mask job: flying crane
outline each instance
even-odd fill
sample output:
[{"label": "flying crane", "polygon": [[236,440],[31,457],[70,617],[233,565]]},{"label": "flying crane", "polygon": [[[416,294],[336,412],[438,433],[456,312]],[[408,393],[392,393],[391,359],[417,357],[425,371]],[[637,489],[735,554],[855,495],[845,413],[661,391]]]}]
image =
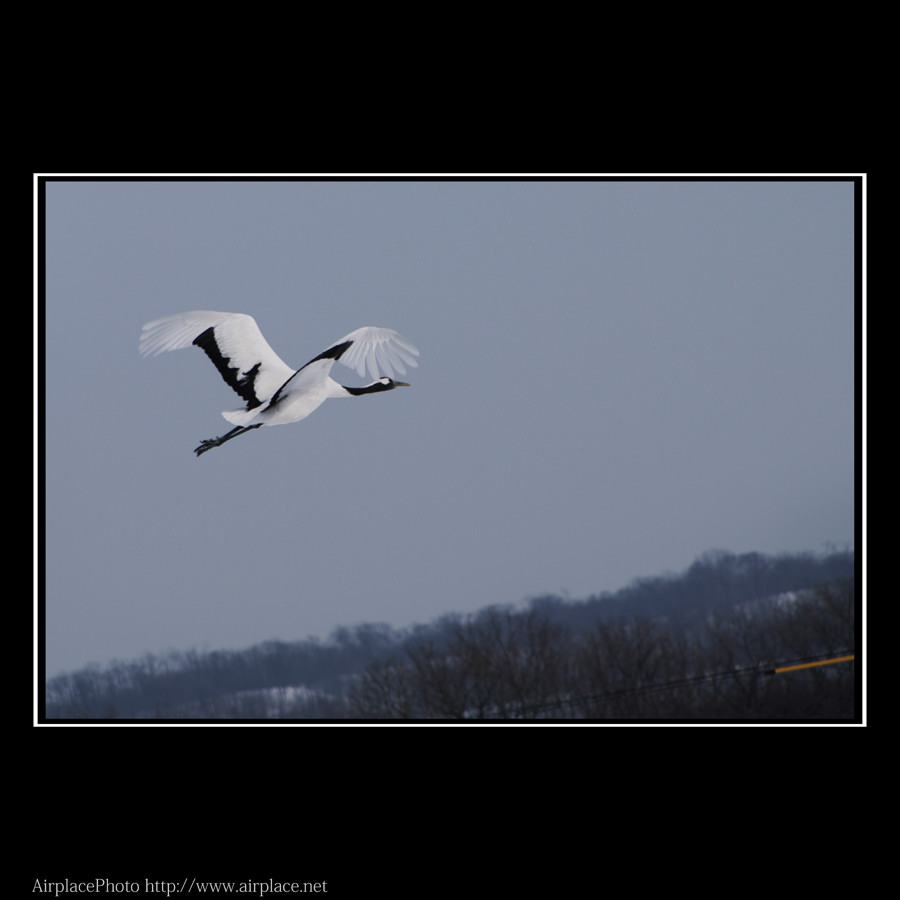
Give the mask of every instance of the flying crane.
[{"label": "flying crane", "polygon": [[[198,456],[240,435],[259,427],[286,424],[304,419],[327,399],[379,393],[410,384],[392,379],[393,373],[406,374],[405,365],[415,367],[419,352],[413,344],[392,329],[370,326],[359,328],[340,339],[299,369],[290,367],[271,349],[252,315],[212,311],[191,311],[158,319],[143,326],[138,350],[142,356],[154,356],[167,351],[196,346],[205,352],[228,385],[246,402],[244,408],[222,411],[223,417],[236,427],[220,437],[204,440],[194,451]],[[375,381],[362,387],[346,387],[331,379],[330,370],[337,360],[364,376],[367,367]]]}]

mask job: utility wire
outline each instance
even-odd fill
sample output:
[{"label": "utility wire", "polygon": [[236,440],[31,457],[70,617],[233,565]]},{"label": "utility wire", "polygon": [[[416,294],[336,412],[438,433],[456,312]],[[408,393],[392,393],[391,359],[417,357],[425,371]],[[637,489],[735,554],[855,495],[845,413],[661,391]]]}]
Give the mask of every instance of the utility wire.
[{"label": "utility wire", "polygon": [[767,674],[778,674],[790,671],[817,666],[827,665],[835,663],[854,660],[856,655],[849,655],[799,664],[780,667]]},{"label": "utility wire", "polygon": [[594,694],[582,697],[572,697],[543,704],[519,708],[519,712],[538,712],[543,710],[560,709],[654,692],[696,685],[711,681],[725,680],[749,675],[772,676],[802,669],[855,660],[855,652],[845,649],[838,652],[844,655],[824,658],[820,655],[783,661],[773,666],[762,667],[762,664],[716,673],[707,673],[687,678]]}]

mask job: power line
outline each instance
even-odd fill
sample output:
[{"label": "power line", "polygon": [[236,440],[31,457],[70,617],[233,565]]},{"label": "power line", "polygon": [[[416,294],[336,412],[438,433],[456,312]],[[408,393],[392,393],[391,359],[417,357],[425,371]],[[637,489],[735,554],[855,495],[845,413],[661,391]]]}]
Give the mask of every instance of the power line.
[{"label": "power line", "polygon": [[773,667],[760,664],[743,668],[713,673],[706,673],[692,677],[627,688],[579,697],[571,697],[549,703],[519,708],[523,712],[539,712],[543,710],[559,709],[618,699],[624,697],[698,685],[703,683],[745,676],[772,676],[802,669],[855,660],[855,652],[845,649],[836,652],[843,655],[824,658],[820,655],[783,661],[778,663]]},{"label": "power line", "polygon": [[786,666],[774,669],[772,674],[778,674],[790,671],[817,666],[821,666],[841,662],[854,660],[856,656],[852,654],[844,656],[793,665]]}]

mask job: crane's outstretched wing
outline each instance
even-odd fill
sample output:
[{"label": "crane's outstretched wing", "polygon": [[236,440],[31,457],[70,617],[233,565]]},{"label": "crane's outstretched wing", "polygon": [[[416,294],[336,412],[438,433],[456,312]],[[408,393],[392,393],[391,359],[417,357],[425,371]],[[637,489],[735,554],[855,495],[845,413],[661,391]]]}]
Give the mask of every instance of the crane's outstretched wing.
[{"label": "crane's outstretched wing", "polygon": [[192,311],[161,318],[144,325],[138,351],[145,356],[157,355],[163,352],[197,345],[206,353],[229,386],[246,401],[248,410],[264,404],[296,371],[277,356],[263,336],[255,320],[250,315],[212,311]]},{"label": "crane's outstretched wing", "polygon": [[405,374],[404,364],[413,367],[418,366],[415,358],[419,353],[415,346],[392,329],[373,326],[365,326],[354,331],[342,338],[306,365],[308,366],[320,360],[337,360],[355,370],[364,377],[367,365],[372,378],[386,376],[391,377],[394,373]]}]

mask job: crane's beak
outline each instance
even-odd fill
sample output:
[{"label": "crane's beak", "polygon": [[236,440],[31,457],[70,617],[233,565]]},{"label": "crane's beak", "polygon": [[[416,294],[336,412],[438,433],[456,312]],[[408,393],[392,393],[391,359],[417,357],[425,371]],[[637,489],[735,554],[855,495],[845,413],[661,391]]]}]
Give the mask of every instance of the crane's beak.
[{"label": "crane's beak", "polygon": [[398,386],[412,386],[408,383],[400,382],[399,381],[395,381],[394,383],[395,387]]}]

